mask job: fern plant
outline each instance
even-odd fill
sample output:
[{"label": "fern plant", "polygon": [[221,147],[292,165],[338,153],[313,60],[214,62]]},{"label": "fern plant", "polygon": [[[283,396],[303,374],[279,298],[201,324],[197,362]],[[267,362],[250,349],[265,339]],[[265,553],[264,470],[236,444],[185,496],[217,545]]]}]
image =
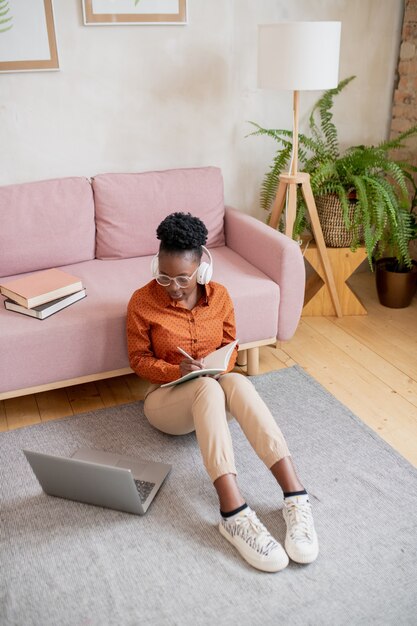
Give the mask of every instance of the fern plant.
[{"label": "fern plant", "polygon": [[7,0],[0,0],[0,33],[6,32],[12,28],[13,24],[11,24],[13,18],[10,14],[9,1]]},{"label": "fern plant", "polygon": [[[299,170],[309,174],[314,197],[336,194],[339,199],[346,227],[352,234],[352,250],[356,249],[363,241],[371,268],[373,258],[380,256],[389,248],[394,251],[401,267],[411,267],[412,263],[408,248],[409,240],[415,237],[415,216],[413,212],[416,188],[413,177],[417,168],[408,163],[395,160],[391,154],[404,146],[406,140],[417,134],[417,124],[393,139],[369,146],[360,145],[350,147],[342,154],[340,149],[337,130],[333,120],[333,110],[334,98],[356,77],[352,76],[341,81],[336,88],[326,91],[314,105],[309,118],[309,135],[299,133]],[[289,169],[292,151],[292,131],[284,129],[266,129],[251,121],[256,130],[250,134],[270,137],[279,144],[272,163],[263,180],[261,190],[261,207],[270,212],[279,182],[279,175]],[[294,227],[294,236],[299,235],[306,227],[306,208],[300,190],[297,197],[297,215]],[[409,191],[410,185],[413,191],[412,199]],[[354,204],[348,200],[354,195]]]}]

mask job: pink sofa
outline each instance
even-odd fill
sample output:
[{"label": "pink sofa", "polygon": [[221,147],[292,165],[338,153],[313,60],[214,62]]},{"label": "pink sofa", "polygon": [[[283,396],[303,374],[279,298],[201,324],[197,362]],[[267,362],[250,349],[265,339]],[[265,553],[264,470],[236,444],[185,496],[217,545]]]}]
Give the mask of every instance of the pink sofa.
[{"label": "pink sofa", "polygon": [[296,243],[252,217],[224,205],[222,176],[219,168],[207,167],[143,173],[98,175],[92,179],[73,177],[0,187],[0,270],[1,282],[50,267],[59,267],[81,278],[87,290],[87,298],[45,320],[41,321],[5,310],[2,303],[0,307],[0,399],[6,398],[130,372],[126,348],[125,325],[126,305],[133,291],[150,280],[150,260],[157,251],[156,227],[165,216],[174,211],[189,211],[205,221],[209,231],[208,245],[214,260],[214,280],[226,284],[234,301],[240,349],[247,350],[249,374],[257,373],[258,347],[291,338],[297,326],[303,302],[305,276],[302,255]]}]

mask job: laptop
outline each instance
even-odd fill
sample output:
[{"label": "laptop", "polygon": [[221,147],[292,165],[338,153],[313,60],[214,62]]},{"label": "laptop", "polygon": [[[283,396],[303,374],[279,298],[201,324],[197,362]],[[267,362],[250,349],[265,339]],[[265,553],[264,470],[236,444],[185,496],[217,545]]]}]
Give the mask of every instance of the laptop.
[{"label": "laptop", "polygon": [[72,457],[60,457],[27,450],[23,451],[42,488],[46,494],[89,504],[113,509],[139,515],[144,515],[172,467],[171,465],[141,459],[136,457],[124,456],[120,454],[85,448],[81,448],[76,451]]}]

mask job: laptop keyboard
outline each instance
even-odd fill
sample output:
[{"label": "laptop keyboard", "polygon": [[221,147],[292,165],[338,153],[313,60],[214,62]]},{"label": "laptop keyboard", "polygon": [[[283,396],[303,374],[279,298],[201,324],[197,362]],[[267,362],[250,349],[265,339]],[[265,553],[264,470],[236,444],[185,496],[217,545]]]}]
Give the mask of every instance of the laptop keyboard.
[{"label": "laptop keyboard", "polygon": [[134,482],[136,486],[141,502],[144,503],[155,485],[155,483],[139,480],[135,480],[134,478]]}]

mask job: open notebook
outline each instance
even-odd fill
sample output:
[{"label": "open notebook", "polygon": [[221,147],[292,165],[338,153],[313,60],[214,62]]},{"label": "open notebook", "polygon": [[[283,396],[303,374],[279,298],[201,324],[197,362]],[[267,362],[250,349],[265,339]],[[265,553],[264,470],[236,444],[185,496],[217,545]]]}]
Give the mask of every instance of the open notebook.
[{"label": "open notebook", "polygon": [[214,375],[222,373],[227,369],[229,361],[235,347],[238,343],[238,339],[224,346],[204,357],[204,369],[191,372],[174,381],[161,385],[161,387],[168,387],[177,385],[197,377],[205,375]]}]

